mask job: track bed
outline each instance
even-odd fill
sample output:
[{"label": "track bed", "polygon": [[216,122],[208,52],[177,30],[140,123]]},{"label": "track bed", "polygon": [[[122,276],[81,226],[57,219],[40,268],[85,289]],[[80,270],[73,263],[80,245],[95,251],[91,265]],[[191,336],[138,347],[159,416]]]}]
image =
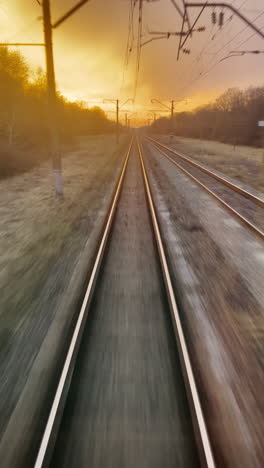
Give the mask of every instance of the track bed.
[{"label": "track bed", "polygon": [[199,467],[199,462],[174,334],[148,209],[139,159],[135,147],[129,161],[108,246],[98,279],[70,388],[51,464],[52,467],[135,467]]}]

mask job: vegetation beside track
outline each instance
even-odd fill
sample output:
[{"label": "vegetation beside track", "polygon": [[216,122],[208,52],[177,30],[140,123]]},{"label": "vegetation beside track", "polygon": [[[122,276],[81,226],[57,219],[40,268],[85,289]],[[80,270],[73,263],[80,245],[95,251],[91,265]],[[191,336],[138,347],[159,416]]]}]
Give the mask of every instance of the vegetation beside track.
[{"label": "vegetation beside track", "polygon": [[[0,191],[1,195],[0,210],[2,225],[0,236],[0,285],[2,293],[0,300],[0,329],[1,355],[0,366],[3,383],[0,387],[2,417],[0,434],[27,379],[27,375],[56,312],[56,301],[68,290],[70,280],[87,241],[99,230],[104,217],[104,211],[110,199],[126,149],[128,141],[127,137],[122,137],[118,148],[113,135],[104,137],[88,137],[64,162],[65,200],[58,201],[52,194],[49,163],[34,169],[27,173],[0,182]],[[80,284],[80,278],[76,278],[75,285]],[[63,313],[67,316],[67,305]],[[15,377],[16,385],[11,384]]]},{"label": "vegetation beside track", "polygon": [[[245,89],[233,88],[229,88],[214,101],[208,104],[197,108],[192,111],[180,112],[175,113],[173,127],[175,135],[192,138],[205,139],[228,143],[234,145],[263,146],[263,129],[258,127],[258,121],[263,120],[264,98],[264,87],[252,87]],[[152,125],[153,132],[161,133],[167,133],[171,132],[171,122],[169,118],[164,117],[156,120]]]},{"label": "vegetation beside track", "polygon": [[[8,177],[26,171],[48,159],[50,151],[47,143],[49,139],[49,133],[47,109],[47,103],[46,80],[44,72],[40,69],[35,71],[30,68],[22,54],[6,47],[0,47],[0,80],[1,84],[0,91],[0,178]],[[111,133],[115,132],[115,123],[109,120],[103,110],[97,106],[89,107],[83,102],[70,102],[62,95],[58,93],[58,113],[60,137],[63,151],[70,146],[77,135],[94,135]]]}]

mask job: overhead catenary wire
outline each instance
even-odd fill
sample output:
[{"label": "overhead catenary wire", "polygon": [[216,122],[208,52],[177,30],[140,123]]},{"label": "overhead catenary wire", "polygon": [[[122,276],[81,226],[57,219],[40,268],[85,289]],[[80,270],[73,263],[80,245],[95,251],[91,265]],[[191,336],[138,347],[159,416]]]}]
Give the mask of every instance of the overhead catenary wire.
[{"label": "overhead catenary wire", "polygon": [[[218,51],[214,56],[214,57],[217,55],[229,45],[233,42],[233,41],[241,32],[241,31],[235,35],[232,39],[221,48]],[[254,32],[248,38],[244,40],[235,47],[240,47],[246,43],[253,37],[258,33]],[[210,69],[208,71],[208,72],[212,70],[217,64],[221,62],[224,57],[220,58],[222,59],[217,59],[217,61],[212,64],[212,60],[210,63],[209,65]],[[262,11],[257,17],[256,19],[258,19],[262,16],[264,15],[264,11]],[[242,30],[244,31],[248,28],[246,27]],[[203,72],[202,75],[203,76],[208,73],[207,72],[204,74]],[[264,29],[263,27],[259,29],[262,30]],[[212,67],[210,67],[210,65],[211,63]]]},{"label": "overhead catenary wire", "polygon": [[143,0],[139,0],[138,19],[138,24],[137,45],[136,65],[135,80],[133,98],[135,102],[136,99],[137,91],[139,76],[140,67],[141,51],[142,30],[143,16]]},{"label": "overhead catenary wire", "polygon": [[[180,53],[180,52],[190,36],[191,36],[195,26],[199,20],[205,9],[207,4],[207,2],[205,2],[192,25],[182,43],[182,37],[180,37],[179,45],[178,47],[177,60],[179,59]],[[187,18],[187,10],[185,7],[184,14],[182,25],[182,33],[184,29],[184,23],[186,22]]]},{"label": "overhead catenary wire", "polygon": [[[214,54],[217,55],[225,48],[234,40],[241,34],[249,28],[247,25],[243,28],[237,33],[225,44]],[[257,21],[258,19],[264,15],[264,11],[261,12],[261,13],[254,18],[253,22]],[[254,32],[253,35],[255,35],[258,33]]]},{"label": "overhead catenary wire", "polygon": [[[227,45],[233,46],[233,41],[242,33],[250,27],[250,24],[248,24],[239,31],[230,40],[224,44],[214,53],[212,58],[206,66],[206,70],[204,70],[200,71],[198,77],[197,75],[193,78],[191,80],[187,85],[185,85],[183,89],[185,89],[190,86],[195,82],[208,73],[220,62],[220,57],[215,62],[215,57],[221,52],[229,46]],[[256,20],[257,21],[264,13],[264,11],[262,11],[250,22],[253,26]],[[254,27],[256,31],[249,37],[253,37],[257,32],[256,33],[257,29],[259,33],[263,32],[255,26]],[[245,4],[245,0],[240,4],[240,5],[237,11],[241,10],[241,9]],[[205,48],[206,49],[203,51],[204,55],[208,49],[209,48]],[[209,6],[212,7],[211,3]],[[188,74],[190,74],[189,71]],[[190,4],[193,5],[195,4]],[[248,19],[247,22],[249,21]]]},{"label": "overhead catenary wire", "polygon": [[[211,37],[211,40],[214,40],[218,35],[222,34],[223,31],[226,26],[230,24],[230,23],[234,18],[233,13],[224,24],[219,32],[215,34],[215,35]],[[211,47],[211,45],[208,46],[208,40],[207,41],[206,39],[205,44],[202,50],[199,54],[200,57],[205,51],[206,50],[208,51]],[[243,6],[245,5],[248,0],[243,0],[237,10],[240,11]],[[213,30],[216,26],[216,24],[212,24],[211,30],[208,38],[209,39],[213,31]],[[229,28],[226,32],[226,34],[228,34],[231,28]],[[233,1],[231,4],[232,4],[235,2]],[[195,58],[194,62],[196,60]]]},{"label": "overhead catenary wire", "polygon": [[[215,62],[207,69],[203,72],[200,73],[198,77],[197,75],[190,83],[183,88],[185,89],[181,89],[180,92],[187,89],[202,78],[208,74],[214,69],[223,61],[225,57],[224,57],[220,59],[219,59]],[[264,31],[264,27],[260,29]]]},{"label": "overhead catenary wire", "polygon": [[128,66],[129,62],[129,58],[133,48],[134,36],[134,13],[136,2],[136,0],[130,0],[129,10],[128,25],[128,31],[126,47],[124,60],[123,67],[122,77],[122,81],[120,89],[120,93],[121,95],[125,82],[125,76]]},{"label": "overhead catenary wire", "polygon": [[[232,12],[228,19],[224,24],[221,29],[217,32],[216,33],[214,37],[211,39],[213,40],[222,33],[225,27],[230,24],[230,22],[234,19],[234,15]],[[249,0],[243,0],[239,7],[238,6],[237,11],[240,11],[243,7],[248,1]],[[234,1],[232,1],[231,5],[233,5]],[[229,32],[231,28],[229,28],[228,32]]]},{"label": "overhead catenary wire", "polygon": [[[221,46],[219,50],[217,52],[213,53],[214,56],[218,54],[222,50],[226,47],[239,35],[249,27],[250,26],[245,26],[247,27],[242,28],[238,33],[225,44]],[[240,11],[243,6],[248,0],[244,0],[240,6],[237,10],[238,11]],[[257,15],[257,16],[253,21],[257,20],[261,15],[263,12],[259,15]],[[224,23],[222,30],[223,32],[223,28],[225,27],[225,25]],[[207,49],[209,48],[208,46]],[[205,49],[206,51],[206,48]]]},{"label": "overhead catenary wire", "polygon": [[[246,26],[243,28],[237,33],[216,52],[213,55],[213,57],[209,62],[204,70],[202,71],[197,75],[179,91],[182,92],[187,89],[191,86],[196,82],[208,74],[219,64],[220,64],[224,56],[215,59],[217,55],[219,55],[223,50],[227,48],[227,46],[232,44],[235,39],[243,32],[247,30],[249,26]],[[258,33],[254,32],[247,39],[242,41],[237,47],[244,45],[247,42]],[[256,21],[264,15],[264,11],[261,11],[253,20],[254,23]],[[263,32],[263,27],[259,29]]]},{"label": "overhead catenary wire", "polygon": [[[237,37],[250,27],[251,23],[253,29],[257,30],[257,28],[254,24],[264,13],[262,10],[251,22],[246,18],[240,15],[241,19],[248,23],[244,27],[213,53],[213,57],[209,61],[209,63],[205,64],[204,69],[199,71],[199,75],[194,76],[190,83],[186,85],[190,86],[199,79],[206,75],[218,64],[222,57],[217,58],[218,55],[229,46],[234,46],[234,42]],[[138,15],[137,42],[136,43],[136,69],[134,87],[134,98],[136,98],[141,60],[141,48],[146,45],[154,41],[166,39],[170,37],[170,34],[162,34],[158,36],[160,37],[147,39],[143,43],[142,40],[143,36],[142,34],[143,0],[134,0],[133,5],[139,4]],[[232,20],[235,14],[241,10],[248,0],[242,0],[240,4],[232,13],[228,20],[223,24],[222,28],[226,27]],[[205,43],[193,63],[205,56],[209,46]],[[181,16],[184,15],[179,6],[178,2],[171,0],[171,3],[175,6]],[[236,0],[231,0],[231,2],[223,3],[223,8],[226,6],[234,8],[233,5]],[[212,2],[207,1],[202,5],[202,12],[206,6],[213,8]],[[183,1],[183,5],[187,9],[195,4],[187,2]],[[254,33],[246,40],[248,40],[256,34],[255,30]],[[190,30],[188,30],[187,39],[190,34]],[[213,28],[212,27],[209,36],[210,38]],[[215,6],[220,5],[218,1]],[[198,18],[201,14],[201,10],[198,16]],[[190,76],[189,69],[188,71]]]},{"label": "overhead catenary wire", "polygon": [[[211,49],[211,45],[208,46],[208,41],[210,37],[213,30],[216,26],[215,24],[212,24],[211,31],[209,32],[209,36],[206,40],[202,49],[194,59],[190,65],[193,68],[187,70],[188,76],[193,75],[193,74],[196,70],[197,66],[197,62],[203,58],[206,54],[205,52]],[[248,0],[244,0],[240,5],[238,8],[238,12],[245,5]],[[225,28],[228,23],[225,23],[221,29],[221,33],[222,33],[224,28]],[[216,52],[213,52],[213,58],[216,54]],[[191,82],[192,84],[194,81],[192,77]],[[210,61],[210,63],[214,62],[214,59]],[[227,32],[228,34],[229,30],[229,28]],[[208,63],[207,65],[204,66],[208,66]],[[197,76],[197,72],[196,75],[194,76]],[[222,47],[224,47],[223,44]]]}]

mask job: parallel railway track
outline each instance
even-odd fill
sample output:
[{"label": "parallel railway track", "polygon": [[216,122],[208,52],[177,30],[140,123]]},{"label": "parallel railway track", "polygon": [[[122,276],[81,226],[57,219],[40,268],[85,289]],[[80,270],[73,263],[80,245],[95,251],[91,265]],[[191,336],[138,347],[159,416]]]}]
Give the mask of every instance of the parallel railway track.
[{"label": "parallel railway track", "polygon": [[82,306],[80,311],[34,466],[38,468],[49,466],[53,467],[154,466],[168,467],[174,465],[181,467],[201,466],[215,468],[215,463],[176,302],[160,232],[141,145],[135,141],[130,144],[116,189]]},{"label": "parallel railway track", "polygon": [[157,150],[180,170],[219,202],[233,215],[264,241],[264,200],[256,195],[244,189],[238,185],[228,180],[186,156],[148,136],[147,139]]}]

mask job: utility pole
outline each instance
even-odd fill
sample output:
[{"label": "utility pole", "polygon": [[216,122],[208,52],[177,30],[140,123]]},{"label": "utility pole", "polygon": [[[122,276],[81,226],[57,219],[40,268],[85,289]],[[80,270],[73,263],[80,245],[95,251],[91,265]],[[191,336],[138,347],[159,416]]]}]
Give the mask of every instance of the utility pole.
[{"label": "utility pole", "polygon": [[42,4],[39,0],[38,3],[42,6],[44,31],[44,43],[27,43],[23,42],[19,43],[0,43],[0,46],[40,46],[45,48],[46,56],[47,93],[48,97],[48,112],[50,136],[50,150],[52,158],[55,189],[56,195],[59,197],[63,197],[63,184],[61,166],[61,158],[59,146],[58,115],[58,110],[56,90],[54,64],[52,40],[52,30],[59,26],[80,8],[86,3],[91,0],[81,0],[69,10],[53,24],[51,22],[50,0],[42,0]]},{"label": "utility pole", "polygon": [[42,6],[44,33],[44,43],[1,43],[0,46],[6,45],[7,46],[45,46],[46,62],[47,90],[48,102],[48,121],[50,136],[50,151],[52,159],[55,192],[58,197],[63,197],[63,184],[61,162],[61,157],[59,145],[58,114],[58,105],[57,100],[55,76],[53,52],[52,35],[52,30],[56,28],[61,24],[81,7],[90,0],[81,0],[69,10],[58,20],[52,25],[51,19],[50,0],[42,0],[42,3],[38,2]]},{"label": "utility pole", "polygon": [[174,100],[172,100],[171,103],[171,133],[173,133],[174,123]]},{"label": "utility pole", "polygon": [[182,100],[172,100],[170,101],[171,103],[170,107],[166,104],[157,99],[151,99],[151,103],[155,103],[156,102],[163,106],[164,107],[169,111],[170,111],[170,130],[172,134],[174,127],[174,116],[175,102],[186,102],[188,101],[184,99]]},{"label": "utility pole", "polygon": [[116,134],[117,144],[119,144],[119,99],[117,99],[116,102]]},{"label": "utility pole", "polygon": [[110,102],[115,104],[116,108],[116,143],[119,144],[119,109],[120,111],[119,103],[119,99],[114,100],[110,99],[105,99],[104,98],[103,103]]},{"label": "utility pole", "polygon": [[61,161],[60,147],[59,143],[58,112],[58,103],[57,99],[55,75],[52,36],[52,30],[58,27],[89,0],[81,0],[69,10],[59,19],[52,25],[51,19],[50,0],[42,0],[43,19],[44,27],[44,32],[46,60],[47,85],[48,105],[49,130],[50,134],[50,151],[52,159],[54,183],[56,196],[63,197],[63,185]]},{"label": "utility pole", "polygon": [[129,98],[120,106],[120,102],[119,99],[114,100],[112,99],[105,99],[104,98],[103,103],[110,102],[115,104],[116,106],[116,141],[118,145],[119,143],[119,137],[120,133],[119,124],[119,113],[122,107],[129,102],[129,101],[134,102],[134,100]]},{"label": "utility pole", "polygon": [[61,157],[59,145],[58,113],[55,77],[52,38],[52,30],[50,6],[50,0],[42,0],[44,31],[45,44],[46,60],[47,82],[48,110],[49,127],[50,137],[50,151],[52,159],[54,183],[56,195],[63,198],[63,183],[62,176]]}]

